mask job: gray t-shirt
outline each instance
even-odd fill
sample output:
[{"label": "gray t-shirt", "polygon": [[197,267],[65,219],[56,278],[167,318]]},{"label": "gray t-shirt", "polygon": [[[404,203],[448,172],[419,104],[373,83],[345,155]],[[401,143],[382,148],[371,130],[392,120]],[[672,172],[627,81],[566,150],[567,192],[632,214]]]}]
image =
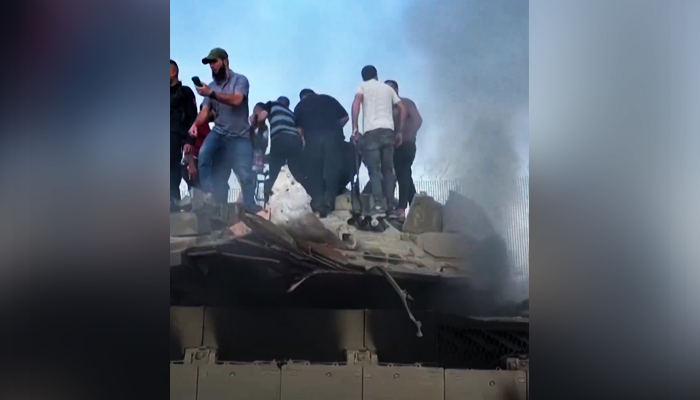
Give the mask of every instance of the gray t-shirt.
[{"label": "gray t-shirt", "polygon": [[249,81],[245,76],[229,70],[229,78],[222,82],[212,82],[208,85],[217,93],[232,94],[236,91],[242,93],[245,97],[242,103],[238,106],[230,106],[208,98],[204,99],[203,104],[209,105],[216,113],[215,125],[211,132],[238,137],[248,138],[250,134],[248,97],[249,91]]}]

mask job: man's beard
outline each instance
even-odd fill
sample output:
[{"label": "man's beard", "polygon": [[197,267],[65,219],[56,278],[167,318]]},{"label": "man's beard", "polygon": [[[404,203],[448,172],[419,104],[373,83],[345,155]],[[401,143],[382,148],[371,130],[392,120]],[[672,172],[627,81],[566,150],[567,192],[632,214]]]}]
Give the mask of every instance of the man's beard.
[{"label": "man's beard", "polygon": [[212,77],[214,81],[219,82],[225,80],[227,71],[226,67],[222,67],[216,72],[212,71]]}]

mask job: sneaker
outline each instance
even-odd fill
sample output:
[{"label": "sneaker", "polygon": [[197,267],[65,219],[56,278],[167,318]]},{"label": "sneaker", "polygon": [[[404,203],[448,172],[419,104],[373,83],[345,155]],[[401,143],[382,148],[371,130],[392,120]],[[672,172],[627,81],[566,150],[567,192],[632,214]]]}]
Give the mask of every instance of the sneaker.
[{"label": "sneaker", "polygon": [[401,221],[404,221],[406,217],[405,210],[406,209],[397,209],[396,211],[397,215],[397,219]]},{"label": "sneaker", "polygon": [[373,209],[371,211],[371,215],[376,215],[381,216],[386,214],[386,212],[385,208],[380,205],[375,205]]},{"label": "sneaker", "polygon": [[401,220],[405,219],[403,210],[398,209],[394,209],[388,212],[387,218],[397,220]]}]

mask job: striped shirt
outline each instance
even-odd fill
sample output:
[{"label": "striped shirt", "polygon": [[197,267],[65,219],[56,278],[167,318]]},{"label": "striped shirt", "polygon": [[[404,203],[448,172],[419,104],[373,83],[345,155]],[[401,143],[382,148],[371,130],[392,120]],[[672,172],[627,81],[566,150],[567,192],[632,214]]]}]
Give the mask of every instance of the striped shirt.
[{"label": "striped shirt", "polygon": [[278,102],[274,101],[271,101],[265,104],[265,109],[268,113],[268,119],[270,123],[270,138],[271,140],[279,134],[284,133],[289,134],[298,135],[296,128],[294,113],[286,107]]}]

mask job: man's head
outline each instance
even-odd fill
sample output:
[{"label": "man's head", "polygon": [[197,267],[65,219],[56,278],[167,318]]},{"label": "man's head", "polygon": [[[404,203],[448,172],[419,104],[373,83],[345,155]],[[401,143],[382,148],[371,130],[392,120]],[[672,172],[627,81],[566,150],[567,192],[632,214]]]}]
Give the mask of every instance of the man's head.
[{"label": "man's head", "polygon": [[215,81],[221,81],[226,77],[226,73],[229,68],[229,60],[228,55],[226,51],[220,48],[215,48],[210,51],[208,56],[202,59],[202,64],[209,64],[212,72],[212,76]]},{"label": "man's head", "polygon": [[312,95],[317,94],[312,90],[307,88],[300,91],[300,100],[302,100]]},{"label": "man's head", "polygon": [[398,96],[399,92],[399,89],[398,84],[396,81],[392,80],[386,80],[385,83],[394,89]]},{"label": "man's head", "polygon": [[178,79],[179,70],[178,66],[176,62],[172,60],[170,60],[170,82],[172,83],[177,81]]},{"label": "man's head", "polygon": [[286,97],[284,96],[280,96],[277,100],[277,102],[281,104],[285,107],[289,108],[290,106],[290,100]]},{"label": "man's head", "polygon": [[261,102],[257,102],[253,108],[253,112],[252,119],[251,123],[253,128],[257,127],[257,126],[262,124],[263,120],[260,116],[260,115],[264,110],[265,104]]},{"label": "man's head", "polygon": [[265,105],[265,104],[261,102],[257,102],[259,103],[256,103],[253,109],[253,113],[256,114],[257,114],[263,110]]},{"label": "man's head", "polygon": [[378,78],[378,74],[376,69],[373,65],[368,65],[362,68],[361,74],[363,79],[363,81],[367,81]]}]

